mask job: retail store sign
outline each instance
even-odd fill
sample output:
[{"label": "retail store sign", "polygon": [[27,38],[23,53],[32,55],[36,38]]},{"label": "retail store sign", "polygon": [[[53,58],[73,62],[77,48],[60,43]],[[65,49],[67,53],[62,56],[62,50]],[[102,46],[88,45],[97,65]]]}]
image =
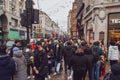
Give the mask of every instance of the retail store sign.
[{"label": "retail store sign", "polygon": [[112,23],[120,23],[120,19],[112,19],[112,21],[111,19]]}]

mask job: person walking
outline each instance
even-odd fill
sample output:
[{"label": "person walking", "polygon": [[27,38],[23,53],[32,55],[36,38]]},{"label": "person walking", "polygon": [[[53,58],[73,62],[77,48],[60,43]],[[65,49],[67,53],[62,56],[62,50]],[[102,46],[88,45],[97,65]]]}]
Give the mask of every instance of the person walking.
[{"label": "person walking", "polygon": [[[31,69],[33,69],[33,61],[32,59],[31,59],[34,55],[31,49],[30,50],[30,45],[27,45],[27,47],[24,53],[23,53],[27,62],[27,79],[30,79],[31,77],[31,73],[30,75]],[[33,70],[32,71],[32,76],[33,74]]]},{"label": "person walking", "polygon": [[22,50],[18,50],[20,49],[16,47],[12,50],[14,50],[13,57],[14,60],[16,64],[16,72],[14,76],[14,80],[26,80],[27,78],[27,70],[26,72],[27,68],[27,64],[24,56]]},{"label": "person walking", "polygon": [[54,59],[54,55],[53,51],[50,46],[51,45],[46,45],[45,50],[47,54],[48,62],[48,77],[50,80],[51,76],[50,75],[52,71],[52,67]]},{"label": "person walking", "polygon": [[88,65],[87,70],[89,74],[89,80],[92,80],[92,69],[94,62],[93,63],[94,57],[92,54],[92,48],[88,47],[85,47],[84,52],[84,53],[86,56],[88,60],[88,64],[86,65]]},{"label": "person walking", "polygon": [[85,80],[85,76],[87,69],[88,64],[88,60],[84,53],[84,50],[82,48],[78,48],[73,56],[72,56],[70,61],[70,65],[68,69],[71,69],[72,67],[73,71],[73,80]]},{"label": "person walking", "polygon": [[120,55],[118,47],[115,42],[116,41],[111,41],[110,44],[108,52],[108,59],[110,62],[111,67],[112,65],[118,62]]},{"label": "person walking", "polygon": [[92,77],[92,80],[99,80],[100,78],[100,56],[104,54],[103,50],[99,47],[99,41],[95,41],[97,42],[94,42],[93,46],[92,51],[94,57],[93,61],[94,63],[92,69],[92,75],[91,73]]},{"label": "person walking", "polygon": [[13,56],[14,50],[12,50],[16,47],[20,49],[20,45],[21,46],[20,40],[15,40],[15,41],[11,49],[10,50],[10,54],[9,54],[12,58]]},{"label": "person walking", "polygon": [[36,44],[37,46],[36,50],[34,54],[34,67],[33,68],[35,72],[35,80],[45,80],[46,75],[47,77],[48,69],[48,60],[47,55],[45,51],[42,46],[42,44],[39,40]]},{"label": "person walking", "polygon": [[8,54],[7,56],[6,47],[5,45],[0,45],[0,80],[11,80],[13,75],[14,75],[16,70],[15,66],[15,62]]}]

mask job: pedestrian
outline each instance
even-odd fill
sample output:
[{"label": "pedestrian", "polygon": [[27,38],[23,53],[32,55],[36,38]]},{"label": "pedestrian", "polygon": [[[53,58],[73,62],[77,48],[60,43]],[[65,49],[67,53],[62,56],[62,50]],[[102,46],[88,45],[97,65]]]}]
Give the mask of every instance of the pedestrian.
[{"label": "pedestrian", "polygon": [[54,50],[53,48],[54,52],[54,57],[55,69],[54,75],[58,74],[60,69],[60,62],[62,57],[61,50],[61,46],[57,40],[54,46]]},{"label": "pedestrian", "polygon": [[[32,59],[31,59],[34,55],[31,49],[30,50],[30,45],[27,45],[27,47],[24,53],[23,53],[27,62],[27,79],[30,79],[31,77],[31,73],[30,75],[31,69],[33,69],[33,61]],[[33,74],[33,70],[32,71],[32,76]]]},{"label": "pedestrian", "polygon": [[72,46],[71,47],[71,42],[67,42],[67,44],[64,48],[62,54],[63,52],[64,62],[65,72],[67,73],[68,66],[70,65],[70,60],[75,51],[74,50]]},{"label": "pedestrian", "polygon": [[118,62],[120,54],[119,53],[118,47],[115,42],[116,41],[111,41],[110,44],[108,52],[108,59],[110,62],[111,67],[113,64],[114,64]]},{"label": "pedestrian", "polygon": [[92,69],[94,62],[93,63],[94,57],[92,54],[92,48],[88,47],[85,47],[84,52],[84,53],[86,56],[88,60],[88,64],[86,65],[88,65],[87,70],[89,74],[89,80],[92,80]]},{"label": "pedestrian", "polygon": [[36,44],[37,46],[36,50],[34,54],[34,67],[33,68],[35,72],[35,80],[45,80],[46,75],[47,77],[48,69],[48,60],[47,55],[45,51],[42,46],[42,44],[39,40]]},{"label": "pedestrian", "polygon": [[12,50],[14,50],[13,57],[14,60],[16,64],[16,72],[14,76],[14,80],[26,80],[27,78],[27,64],[24,56],[22,50],[18,50],[20,49],[16,47]]},{"label": "pedestrian", "polygon": [[92,75],[91,73],[92,77],[92,80],[99,80],[100,78],[100,56],[104,54],[103,50],[99,47],[99,41],[95,41],[97,42],[94,42],[92,50],[92,53],[94,57],[93,61],[94,63],[92,69]]},{"label": "pedestrian", "polygon": [[13,56],[14,50],[12,50],[16,47],[20,49],[21,43],[20,45],[20,40],[15,40],[15,43],[14,41],[15,45],[14,43],[12,47],[10,50],[10,54],[9,54],[12,58]]},{"label": "pedestrian", "polygon": [[88,60],[84,53],[84,50],[82,48],[78,48],[75,53],[71,58],[70,63],[70,65],[68,69],[71,69],[72,67],[73,71],[73,80],[85,80],[85,76],[88,64]]},{"label": "pedestrian", "polygon": [[15,63],[13,59],[8,55],[7,56],[6,47],[5,45],[0,45],[0,80],[11,80],[13,75],[14,75],[16,70],[15,65]]},{"label": "pedestrian", "polygon": [[53,51],[50,46],[51,45],[46,45],[45,49],[47,54],[48,62],[48,76],[49,80],[51,77],[50,74],[51,76],[53,62],[54,60],[54,55]]}]

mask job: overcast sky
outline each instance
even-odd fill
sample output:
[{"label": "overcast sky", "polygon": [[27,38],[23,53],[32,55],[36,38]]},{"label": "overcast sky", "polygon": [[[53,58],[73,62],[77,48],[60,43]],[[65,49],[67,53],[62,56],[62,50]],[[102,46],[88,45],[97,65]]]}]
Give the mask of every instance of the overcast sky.
[{"label": "overcast sky", "polygon": [[[73,0],[34,0],[35,2],[35,8],[38,8],[45,12],[50,16],[53,21],[58,22],[59,25],[63,27],[62,30],[67,31],[67,17],[69,12],[72,7],[72,4]],[[40,4],[37,3],[38,1],[39,3]]]}]

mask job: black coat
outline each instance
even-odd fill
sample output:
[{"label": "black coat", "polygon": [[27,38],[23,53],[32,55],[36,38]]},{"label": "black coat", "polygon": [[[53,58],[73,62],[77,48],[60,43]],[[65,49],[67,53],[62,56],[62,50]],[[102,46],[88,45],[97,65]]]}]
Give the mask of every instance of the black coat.
[{"label": "black coat", "polygon": [[74,49],[70,46],[65,46],[67,47],[64,47],[63,53],[64,59],[66,64],[69,65],[70,61],[71,58],[74,53]]},{"label": "black coat", "polygon": [[38,69],[40,73],[38,74],[41,76],[46,75],[48,71],[48,65],[47,67],[48,63],[48,60],[46,52],[44,50],[40,51],[39,51],[36,49],[34,56],[34,66]]},{"label": "black coat", "polygon": [[86,71],[88,66],[87,67],[88,63],[88,60],[86,56],[82,54],[81,55],[75,54],[71,57],[70,63],[70,67],[68,68],[71,68],[72,66],[73,71],[81,71],[85,72]]},{"label": "black coat", "polygon": [[120,80],[120,63],[115,63],[117,64],[114,64],[111,68],[112,73],[110,79],[111,80]]},{"label": "black coat", "polygon": [[7,56],[2,56],[4,57],[0,57],[0,80],[11,80],[12,75],[14,74],[16,70],[15,69],[15,63],[13,59],[11,57]]},{"label": "black coat", "polygon": [[87,69],[88,60],[86,56],[82,54],[81,55],[79,54],[80,55],[76,54],[74,55],[73,55],[70,61],[70,64],[69,69],[72,68],[73,70],[73,80],[80,80],[85,79],[85,77]]}]

